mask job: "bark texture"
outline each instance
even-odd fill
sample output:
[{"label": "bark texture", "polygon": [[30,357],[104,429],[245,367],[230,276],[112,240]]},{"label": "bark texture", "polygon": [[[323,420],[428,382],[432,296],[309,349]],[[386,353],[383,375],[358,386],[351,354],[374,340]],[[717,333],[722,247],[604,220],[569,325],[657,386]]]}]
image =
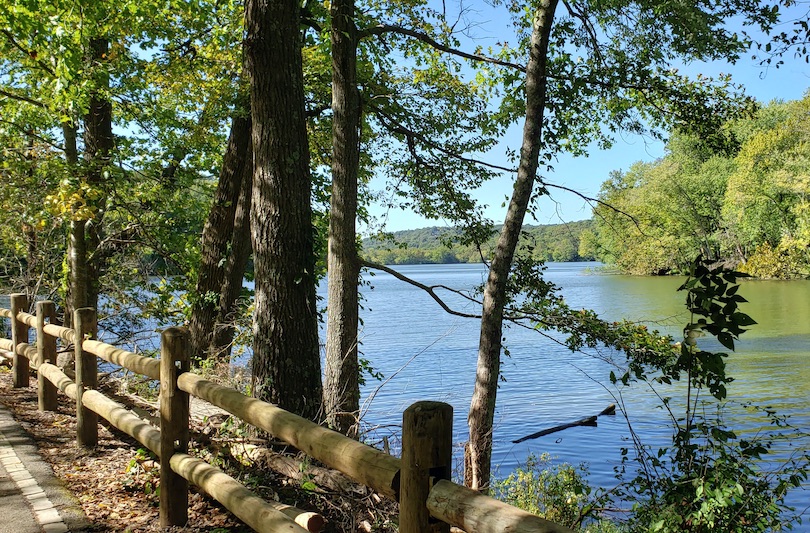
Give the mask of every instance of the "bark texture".
[{"label": "bark texture", "polygon": [[356,226],[361,110],[356,78],[357,42],[353,0],[334,0],[331,5],[332,27],[331,31],[332,53],[332,108],[333,112],[332,183],[328,244],[328,303],[324,405],[329,426],[342,433],[351,436],[357,436],[357,417],[359,410],[358,323],[358,281],[360,268],[356,240]]},{"label": "bark texture", "polygon": [[507,213],[490,268],[484,291],[476,380],[468,419],[470,438],[466,448],[465,467],[465,484],[473,489],[485,491],[489,489],[494,415],[499,376],[503,329],[503,315],[507,296],[506,285],[527,208],[533,192],[538,166],[547,83],[546,78],[547,55],[551,27],[558,0],[542,0],[538,5],[533,25],[529,58],[526,74],[526,113],[518,171]]},{"label": "bark texture", "polygon": [[254,327],[254,353],[252,364],[255,396],[310,419],[318,419],[322,398],[321,375],[316,312],[313,237],[310,200],[311,186],[304,100],[299,12],[300,4],[294,0],[247,0],[245,17],[246,33],[245,48],[246,66],[251,84],[252,136],[254,149],[253,206],[251,213],[251,228],[256,280]]},{"label": "bark texture", "polygon": [[[109,99],[109,75],[105,73],[102,63],[107,61],[109,42],[103,38],[92,38],[89,42],[89,54],[86,60],[88,69],[92,74],[92,82],[87,111],[84,117],[84,155],[85,171],[82,179],[93,189],[101,192],[107,177],[106,172],[111,160],[114,143],[112,131],[112,105]],[[70,317],[75,309],[86,307],[98,308],[99,278],[103,272],[104,263],[103,254],[93,255],[103,240],[103,218],[106,196],[103,192],[101,198],[93,200],[87,199],[88,204],[94,208],[94,218],[87,220],[73,220],[69,226],[68,253],[69,286],[66,317]],[[69,163],[79,163],[75,145],[75,129],[66,123],[63,128],[66,144],[66,155]]]},{"label": "bark texture", "polygon": [[[71,221],[68,226],[66,243],[67,281],[64,318],[66,327],[72,327],[73,312],[83,305],[76,306],[74,294],[86,287],[86,281],[81,278],[87,275],[86,270],[77,266],[86,264],[86,257],[83,221]],[[65,121],[62,126],[66,162],[71,170],[77,172],[79,164],[77,142],[77,133],[75,125],[71,122]],[[87,296],[81,296],[82,302]]]},{"label": "bark texture", "polygon": [[[108,181],[108,170],[114,145],[112,129],[112,104],[109,98],[110,79],[102,64],[108,61],[109,42],[102,38],[90,39],[91,67],[94,72],[95,86],[90,96],[88,111],[85,117],[85,158],[87,165],[87,180],[90,186],[98,190],[103,190],[105,182]],[[98,299],[100,288],[100,278],[104,271],[106,261],[103,254],[95,254],[103,240],[104,232],[104,217],[107,196],[105,192],[100,199],[94,201],[95,215],[92,219],[87,221],[85,228],[88,254],[87,261],[88,280],[87,289],[87,299],[83,306],[98,308]]]},{"label": "bark texture", "polygon": [[204,227],[201,242],[201,259],[192,311],[189,323],[190,337],[190,350],[194,361],[209,358],[212,354],[209,349],[212,343],[215,324],[219,315],[221,295],[226,273],[226,266],[232,252],[232,243],[238,238],[235,233],[235,219],[242,183],[247,173],[252,172],[251,121],[249,117],[237,116],[232,119],[231,131],[211,209]]},{"label": "bark texture", "polygon": [[242,308],[239,299],[241,295],[247,263],[252,250],[250,232],[250,215],[252,203],[252,161],[253,155],[251,142],[251,150],[244,168],[241,189],[234,218],[233,237],[231,245],[231,252],[226,262],[224,280],[220,293],[219,308],[214,327],[214,333],[209,349],[209,355],[221,360],[230,360],[231,349],[236,330],[235,323]]}]

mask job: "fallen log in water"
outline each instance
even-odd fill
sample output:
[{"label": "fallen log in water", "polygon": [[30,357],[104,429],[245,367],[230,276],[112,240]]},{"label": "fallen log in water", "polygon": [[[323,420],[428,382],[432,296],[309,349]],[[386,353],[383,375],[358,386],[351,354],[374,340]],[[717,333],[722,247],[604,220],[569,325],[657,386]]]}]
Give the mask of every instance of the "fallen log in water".
[{"label": "fallen log in water", "polygon": [[609,415],[615,415],[616,408],[615,404],[611,404],[598,414],[593,416],[585,417],[573,422],[560,425],[539,431],[512,441],[512,443],[519,443],[564,430],[573,427],[584,426],[597,427],[597,420],[598,416]]}]

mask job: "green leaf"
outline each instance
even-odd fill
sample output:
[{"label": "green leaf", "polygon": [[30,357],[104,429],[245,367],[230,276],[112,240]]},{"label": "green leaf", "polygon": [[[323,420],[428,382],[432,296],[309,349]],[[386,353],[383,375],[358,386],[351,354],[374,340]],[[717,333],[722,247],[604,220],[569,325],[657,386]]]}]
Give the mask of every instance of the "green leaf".
[{"label": "green leaf", "polygon": [[734,339],[731,334],[722,332],[717,335],[718,341],[725,347],[733,351],[734,349]]},{"label": "green leaf", "polygon": [[731,320],[735,325],[740,326],[750,326],[758,323],[748,315],[744,313],[740,312],[736,312],[732,314]]}]

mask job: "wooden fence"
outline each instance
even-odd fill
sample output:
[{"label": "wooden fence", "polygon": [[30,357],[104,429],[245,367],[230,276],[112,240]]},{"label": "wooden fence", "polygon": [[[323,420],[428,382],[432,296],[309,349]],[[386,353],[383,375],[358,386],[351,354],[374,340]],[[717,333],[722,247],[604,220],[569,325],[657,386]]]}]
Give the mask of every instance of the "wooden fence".
[{"label": "wooden fence", "polygon": [[[257,532],[293,532],[320,531],[324,524],[322,516],[274,501],[265,501],[219,469],[187,453],[189,434],[189,395],[205,400],[300,450],[311,457],[400,503],[399,529],[402,533],[447,532],[452,525],[470,533],[532,532],[541,533],[562,533],[570,530],[450,481],[452,444],[452,407],[438,402],[417,402],[403,413],[402,458],[397,458],[267,403],[209,381],[189,370],[188,337],[184,328],[169,328],[162,333],[160,360],[141,356],[92,339],[97,323],[94,309],[80,309],[75,312],[73,330],[57,325],[53,302],[37,301],[35,315],[28,314],[29,302],[24,294],[12,294],[11,309],[0,308],[0,316],[10,319],[12,339],[0,338],[0,356],[12,359],[13,387],[28,387],[31,368],[37,372],[39,409],[55,410],[58,390],[77,402],[77,441],[81,446],[92,447],[97,444],[99,415],[160,457],[160,525],[183,525],[187,522],[188,484],[194,483]],[[160,428],[155,427],[97,390],[97,357],[160,382]],[[75,350],[75,382],[56,365],[57,339]],[[29,342],[29,327],[35,330],[36,342]]]}]

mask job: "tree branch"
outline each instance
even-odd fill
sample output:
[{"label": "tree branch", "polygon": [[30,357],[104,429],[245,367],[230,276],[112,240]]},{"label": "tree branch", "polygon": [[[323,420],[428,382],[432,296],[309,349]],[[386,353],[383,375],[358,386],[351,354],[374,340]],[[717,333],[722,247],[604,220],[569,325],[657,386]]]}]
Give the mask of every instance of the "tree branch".
[{"label": "tree branch", "polygon": [[382,24],[361,30],[358,34],[358,41],[373,35],[381,35],[387,33],[395,33],[408,36],[416,39],[440,51],[453,55],[474,61],[484,62],[519,70],[525,73],[525,66],[515,63],[505,61],[479,54],[473,54],[459,50],[443,44],[437,41],[425,33],[399,26],[387,24]]},{"label": "tree branch", "polygon": [[0,95],[5,96],[11,99],[31,104],[38,107],[46,108],[45,104],[39,101],[23,95],[16,94],[0,89]]},{"label": "tree branch", "polygon": [[605,207],[617,213],[625,216],[633,222],[640,231],[641,229],[638,220],[632,215],[616,207],[611,204],[597,198],[590,197],[580,192],[565,186],[555,184],[543,181],[540,182],[543,187],[559,189],[573,194],[579,197],[589,203],[593,202]]},{"label": "tree branch", "polygon": [[52,76],[56,76],[52,68],[41,60],[37,59],[37,53],[27,49],[20,44],[9,30],[4,29],[0,31],[8,40],[12,45],[29,58],[34,60],[36,64],[46,72]]},{"label": "tree branch", "polygon": [[421,134],[408,128],[392,116],[373,104],[368,104],[368,107],[374,111],[379,116],[383,118],[383,125],[387,127],[391,132],[403,135],[408,139],[408,145],[411,150],[413,139],[417,140],[425,145],[442,153],[464,162],[471,163],[497,170],[513,173],[517,169],[505,167],[466,157],[462,155],[447,149],[428,139]]},{"label": "tree branch", "polygon": [[35,133],[33,130],[27,129],[11,121],[0,118],[0,122],[11,126],[18,130],[22,133],[47,145],[51,147],[60,151],[64,151],[64,147],[59,145],[52,141]]},{"label": "tree branch", "polygon": [[384,265],[361,259],[360,263],[362,267],[383,271],[393,276],[398,279],[421,289],[428,293],[439,305],[444,310],[449,314],[465,318],[470,318],[481,319],[480,315],[464,313],[454,310],[447,305],[436,293],[434,289],[439,288],[447,290],[463,296],[477,303],[475,300],[463,294],[459,291],[443,285],[436,285],[430,286],[423,284],[404,275],[399,272]]}]

